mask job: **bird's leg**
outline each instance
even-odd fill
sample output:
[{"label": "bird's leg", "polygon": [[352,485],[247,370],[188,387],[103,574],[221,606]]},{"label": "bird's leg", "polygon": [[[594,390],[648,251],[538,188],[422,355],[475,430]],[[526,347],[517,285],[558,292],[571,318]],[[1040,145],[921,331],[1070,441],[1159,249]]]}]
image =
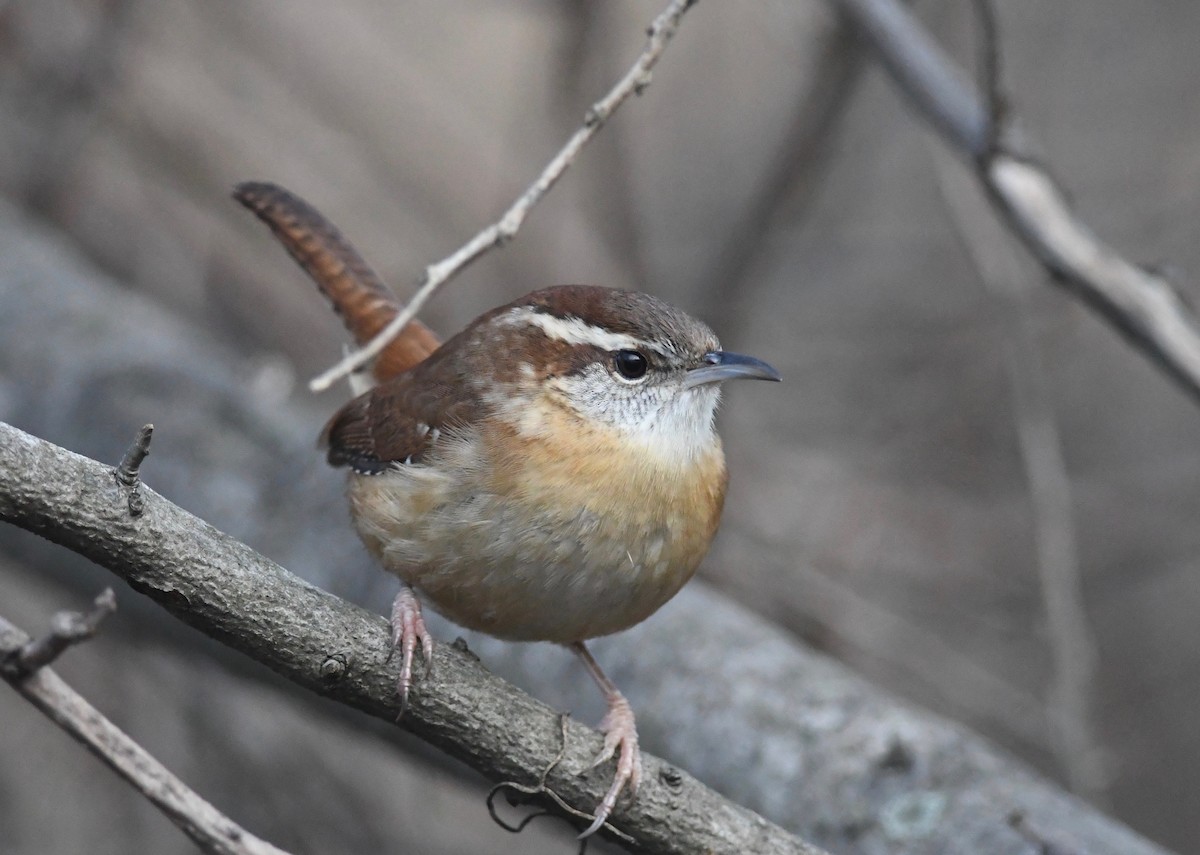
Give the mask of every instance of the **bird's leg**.
[{"label": "bird's leg", "polygon": [[588,768],[595,768],[617,754],[616,771],[612,784],[597,809],[592,823],[580,836],[580,840],[596,832],[608,819],[622,790],[628,785],[631,797],[636,795],[642,776],[642,767],[634,714],[627,700],[600,668],[582,641],[569,646],[578,655],[606,697],[608,710],[598,727],[605,735],[604,748]]},{"label": "bird's leg", "polygon": [[415,651],[419,642],[426,665],[425,676],[427,677],[433,661],[433,639],[427,630],[422,616],[420,603],[411,587],[404,585],[394,599],[391,613],[392,645],[393,652],[398,649],[402,655],[401,671],[397,684],[397,691],[401,699],[401,717],[407,708],[409,690],[412,683],[412,665]]}]

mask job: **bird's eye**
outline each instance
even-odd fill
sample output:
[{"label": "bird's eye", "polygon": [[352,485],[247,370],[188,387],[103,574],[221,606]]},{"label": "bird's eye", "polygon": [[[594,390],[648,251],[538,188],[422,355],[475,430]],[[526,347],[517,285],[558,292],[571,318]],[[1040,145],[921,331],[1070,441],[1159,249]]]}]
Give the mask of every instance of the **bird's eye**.
[{"label": "bird's eye", "polygon": [[644,377],[648,369],[648,361],[642,353],[634,350],[619,350],[614,355],[614,365],[620,376],[628,380],[637,380]]}]

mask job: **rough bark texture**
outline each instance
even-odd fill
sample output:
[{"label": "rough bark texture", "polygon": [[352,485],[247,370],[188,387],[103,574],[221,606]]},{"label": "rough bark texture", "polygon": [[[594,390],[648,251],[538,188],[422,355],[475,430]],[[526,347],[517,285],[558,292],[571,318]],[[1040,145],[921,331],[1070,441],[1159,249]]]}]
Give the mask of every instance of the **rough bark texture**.
[{"label": "rough bark texture", "polygon": [[[963,730],[929,715],[913,713],[747,613],[694,584],[650,622],[601,646],[614,677],[633,696],[649,748],[660,747],[676,761],[737,799],[839,851],[907,853],[976,851],[1012,855],[1036,851],[1027,834],[1010,827],[1009,816],[1020,813],[1033,831],[1058,844],[1100,854],[1162,851],[1048,785]],[[382,667],[386,652],[385,622],[296,579],[235,541],[146,491],[144,515],[130,519],[124,492],[110,471],[63,452],[60,458],[15,430],[5,429],[1,515],[58,540],[72,538],[83,553],[133,576],[136,589],[308,687],[382,716],[396,715],[391,671]],[[473,765],[487,763],[491,774],[529,782],[558,750],[557,722],[550,710],[486,674],[476,662],[443,646],[429,690],[415,696],[411,727]],[[72,273],[45,262],[56,255],[26,233],[5,256],[45,284],[0,309],[47,300],[40,310],[57,314],[57,328],[72,338],[90,328],[99,340],[112,340],[104,328],[136,319],[173,342],[169,353],[123,369],[148,382],[145,371],[184,378],[190,363],[219,378],[225,358],[188,339],[170,320],[94,282],[67,299]],[[584,679],[563,679],[568,658],[555,649],[479,644],[488,664],[504,661],[528,685],[558,702],[563,694],[588,697]],[[580,767],[597,743],[576,725],[562,770],[549,783],[573,803],[589,804],[600,781],[562,774]],[[170,473],[169,430],[158,421],[156,442],[142,477],[153,484],[156,465]],[[304,452],[259,423],[263,444],[249,461],[275,453],[297,461]],[[230,461],[213,460],[187,478],[246,479]],[[305,518],[307,537],[342,527],[342,516],[326,508],[326,515]],[[244,482],[249,509],[269,506],[272,481]],[[652,768],[646,808],[674,797]],[[231,394],[224,409],[245,407],[238,421],[255,423],[254,406],[245,393]],[[50,519],[60,512],[79,514],[66,529],[54,530]],[[150,358],[134,331],[119,345]],[[105,535],[125,532],[137,545],[111,543]],[[344,662],[347,671],[333,683],[322,675]],[[759,834],[761,829],[743,818],[737,834]],[[43,371],[53,377],[54,355],[42,351]],[[29,476],[34,471],[50,477],[45,489]],[[188,411],[195,431],[206,411]],[[723,811],[712,819],[721,827],[733,820]],[[515,720],[536,722],[514,733]]]},{"label": "rough bark texture", "polygon": [[[390,659],[390,633],[386,621],[307,583],[145,487],[142,513],[131,515],[126,488],[117,482],[114,469],[0,423],[0,517],[96,561],[184,621],[303,687],[380,718],[396,720],[400,711]],[[545,786],[582,811],[599,802],[607,786],[607,768],[584,774],[603,742],[579,723],[567,722],[565,747],[556,712],[486,671],[471,653],[444,644],[435,653],[432,673],[413,692],[403,726],[493,779],[534,786],[546,769]],[[754,852],[766,855],[820,855],[819,851],[751,812],[720,797],[687,774],[652,756],[644,755],[645,780],[633,804],[620,807],[612,823],[631,838],[629,850],[651,853]],[[561,750],[562,761],[550,768]]]}]

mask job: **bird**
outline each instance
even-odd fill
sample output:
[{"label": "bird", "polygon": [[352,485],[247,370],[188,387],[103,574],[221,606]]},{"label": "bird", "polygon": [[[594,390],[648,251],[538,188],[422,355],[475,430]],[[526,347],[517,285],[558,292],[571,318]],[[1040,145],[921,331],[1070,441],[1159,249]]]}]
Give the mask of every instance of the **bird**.
[{"label": "bird", "polygon": [[[329,465],[347,470],[351,522],[370,554],[402,583],[391,608],[392,646],[401,654],[397,691],[406,705],[418,650],[428,669],[435,645],[422,616],[425,603],[459,625],[505,640],[555,642],[575,652],[605,696],[604,747],[592,767],[616,757],[614,778],[581,838],[595,832],[609,819],[623,790],[635,797],[642,775],[635,716],[625,697],[599,666],[585,643],[633,627],[657,611],[693,576],[717,532],[728,482],[726,461],[714,421],[723,383],[737,379],[781,380],[778,371],[760,359],[725,351],[709,326],[653,295],[592,285],[561,285],[537,290],[483,314],[441,345],[426,326],[414,326],[381,356],[374,369],[376,384],[340,407],[319,437]],[[361,344],[393,318],[399,304],[343,236],[306,202],[273,184],[240,184],[234,196],[267,223],[324,290]]]}]

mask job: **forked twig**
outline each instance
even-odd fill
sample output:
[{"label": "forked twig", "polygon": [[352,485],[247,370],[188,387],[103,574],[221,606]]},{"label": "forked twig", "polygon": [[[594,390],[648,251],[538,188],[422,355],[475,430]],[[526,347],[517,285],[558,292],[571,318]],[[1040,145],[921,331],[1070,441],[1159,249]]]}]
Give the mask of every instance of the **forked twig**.
[{"label": "forked twig", "polygon": [[[974,162],[977,178],[1008,225],[1059,284],[1090,307],[1196,400],[1200,402],[1200,323],[1173,283],[1157,272],[1131,262],[1101,240],[1078,218],[1062,189],[1045,166],[1020,149],[1015,140],[1013,115],[1001,102],[997,87],[995,57],[984,56],[985,93],[974,92],[961,69],[951,60],[901,0],[831,0],[862,33],[899,87],[949,144]],[[988,9],[982,16],[985,29],[995,30]]]},{"label": "forked twig", "polygon": [[325,390],[338,380],[351,374],[377,356],[387,345],[417,314],[432,295],[452,277],[491,248],[502,245],[514,237],[530,212],[557,182],[604,123],[632,95],[641,94],[650,83],[651,73],[677,29],[683,15],[697,0],[672,0],[663,12],[649,25],[647,45],[629,70],[609,91],[587,111],[583,122],[532,183],[498,220],[485,228],[459,249],[442,260],[427,267],[420,286],[403,310],[367,344],[348,354],[334,366],[312,380],[309,385],[313,392]]},{"label": "forked twig", "polygon": [[92,636],[97,625],[115,608],[115,600],[109,588],[96,599],[93,609],[85,615],[56,616],[51,633],[36,641],[0,616],[0,677],[67,733],[77,740],[140,792],[204,851],[213,855],[284,855],[288,853],[249,833],[203,799],[61,679],[46,663],[70,646]]},{"label": "forked twig", "polygon": [[92,638],[103,621],[116,610],[115,594],[111,588],[106,588],[95,599],[91,608],[85,613],[63,611],[54,615],[51,622],[51,630],[43,636],[30,640],[16,649],[0,657],[0,668],[8,677],[20,679],[50,664],[69,648]]}]

